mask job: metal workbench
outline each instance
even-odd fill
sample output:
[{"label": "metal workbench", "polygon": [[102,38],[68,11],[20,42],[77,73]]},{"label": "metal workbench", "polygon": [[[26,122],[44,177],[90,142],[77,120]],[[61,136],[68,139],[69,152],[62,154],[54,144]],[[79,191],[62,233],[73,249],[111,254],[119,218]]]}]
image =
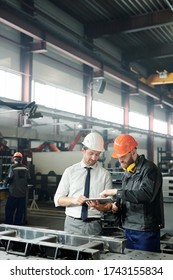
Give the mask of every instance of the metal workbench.
[{"label": "metal workbench", "polygon": [[13,226],[2,224],[0,226],[0,260],[16,260],[33,259],[37,260],[41,259],[60,260],[134,260],[132,259],[140,260],[169,260],[173,259],[173,255],[172,251],[173,245],[173,238],[169,235],[164,235],[161,241],[162,253],[157,253],[129,250],[125,249],[125,244],[126,240],[118,232],[117,236],[90,236],[70,235],[63,231],[51,230],[38,228],[18,226]]}]

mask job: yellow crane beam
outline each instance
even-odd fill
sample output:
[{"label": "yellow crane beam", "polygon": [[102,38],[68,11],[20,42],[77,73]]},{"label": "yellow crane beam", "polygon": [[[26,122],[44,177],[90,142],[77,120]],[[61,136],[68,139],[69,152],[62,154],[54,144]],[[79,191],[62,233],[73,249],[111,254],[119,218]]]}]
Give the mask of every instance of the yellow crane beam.
[{"label": "yellow crane beam", "polygon": [[146,83],[149,85],[153,85],[168,84],[173,84],[173,73],[161,72],[157,72],[159,73],[151,75],[146,79]]}]

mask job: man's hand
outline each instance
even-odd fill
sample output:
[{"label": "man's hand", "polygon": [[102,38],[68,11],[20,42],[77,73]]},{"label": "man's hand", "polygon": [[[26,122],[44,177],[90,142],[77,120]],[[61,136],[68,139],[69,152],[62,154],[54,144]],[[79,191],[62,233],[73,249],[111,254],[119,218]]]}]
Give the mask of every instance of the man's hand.
[{"label": "man's hand", "polygon": [[100,193],[101,198],[102,197],[113,196],[117,194],[117,189],[105,189],[104,191]]},{"label": "man's hand", "polygon": [[111,210],[112,208],[112,203],[106,203],[102,204],[104,203],[99,203],[99,202],[98,200],[94,201],[90,200],[92,201],[87,201],[87,205],[90,207],[92,207],[96,209],[101,212],[105,212]]},{"label": "man's hand", "polygon": [[60,197],[58,201],[59,205],[62,206],[68,207],[69,206],[81,206],[85,201],[86,197],[83,195],[82,195],[78,197]]},{"label": "man's hand", "polygon": [[115,213],[119,211],[119,209],[114,202],[112,205],[112,212]]}]

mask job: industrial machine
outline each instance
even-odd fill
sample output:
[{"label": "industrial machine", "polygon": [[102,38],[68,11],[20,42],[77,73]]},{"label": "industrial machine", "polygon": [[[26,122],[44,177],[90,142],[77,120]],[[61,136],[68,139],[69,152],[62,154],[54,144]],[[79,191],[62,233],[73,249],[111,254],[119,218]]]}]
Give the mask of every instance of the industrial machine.
[{"label": "industrial machine", "polygon": [[29,102],[12,102],[8,102],[1,100],[0,101],[0,107],[5,107],[9,108],[13,110],[19,111],[23,114],[21,115],[28,115],[26,116],[30,119],[34,118],[38,118],[43,117],[41,113],[42,112],[37,112],[37,107],[38,109],[37,103],[36,105],[35,101]]}]

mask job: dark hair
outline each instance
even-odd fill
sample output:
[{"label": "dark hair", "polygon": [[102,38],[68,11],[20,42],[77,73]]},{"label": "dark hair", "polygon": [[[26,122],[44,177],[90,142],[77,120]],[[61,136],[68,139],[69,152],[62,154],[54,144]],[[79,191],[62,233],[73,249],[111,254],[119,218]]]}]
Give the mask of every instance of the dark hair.
[{"label": "dark hair", "polygon": [[85,151],[86,150],[88,149],[89,148],[84,145],[82,145],[82,147]]}]

